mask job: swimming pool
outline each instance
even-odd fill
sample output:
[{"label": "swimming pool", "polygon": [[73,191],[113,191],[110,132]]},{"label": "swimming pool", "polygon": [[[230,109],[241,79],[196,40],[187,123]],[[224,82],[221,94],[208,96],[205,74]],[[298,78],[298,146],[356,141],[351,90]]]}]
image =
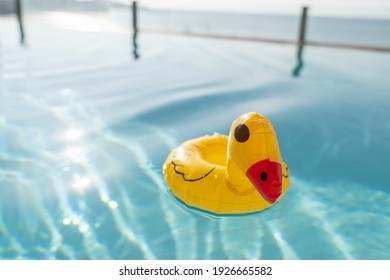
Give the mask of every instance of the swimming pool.
[{"label": "swimming pool", "polygon": [[[32,25],[29,29],[29,47],[23,48],[6,44],[1,47],[0,98],[0,257],[6,259],[390,259],[390,176],[388,171],[390,134],[389,89],[390,57],[388,53],[367,52],[309,47],[304,50],[304,66],[298,78],[291,75],[297,63],[295,46],[212,40],[158,35],[140,34],[141,59],[134,61],[131,55],[129,36],[125,32],[64,30],[42,25]],[[239,114],[256,111],[270,118],[277,133],[282,154],[291,171],[291,186],[284,199],[268,210],[257,214],[235,217],[214,217],[188,209],[173,198],[163,178],[161,168],[170,150],[187,139],[217,132],[227,134],[231,123]],[[2,41],[18,40],[11,27],[9,32],[2,32]]]}]

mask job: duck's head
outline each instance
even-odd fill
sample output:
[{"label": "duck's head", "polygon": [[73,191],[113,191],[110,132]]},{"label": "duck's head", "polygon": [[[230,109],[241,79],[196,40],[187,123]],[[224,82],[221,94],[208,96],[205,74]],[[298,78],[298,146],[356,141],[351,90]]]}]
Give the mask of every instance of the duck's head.
[{"label": "duck's head", "polygon": [[235,161],[236,165],[248,178],[256,189],[265,200],[272,204],[278,199],[282,192],[282,160],[275,132],[271,123],[268,119],[263,116],[253,112],[242,115],[234,121],[230,129],[228,149],[228,161]]}]

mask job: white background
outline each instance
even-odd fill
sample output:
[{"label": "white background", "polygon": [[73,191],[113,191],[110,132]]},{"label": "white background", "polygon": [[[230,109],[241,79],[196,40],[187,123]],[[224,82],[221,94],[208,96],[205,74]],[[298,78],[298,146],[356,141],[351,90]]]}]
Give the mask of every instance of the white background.
[{"label": "white background", "polygon": [[[351,279],[356,280],[365,279],[386,280],[390,279],[390,261],[274,261],[264,261],[260,260],[254,261],[169,261],[23,261],[0,261],[0,279],[12,279],[66,280],[78,279],[99,280],[140,279],[254,279],[271,279],[276,280],[283,279],[316,280],[327,279]],[[209,270],[209,274],[199,276],[119,276],[119,270],[125,266],[131,268],[141,267],[146,268],[173,268],[175,265],[181,269],[190,268],[201,268]],[[242,267],[271,266],[273,275],[271,276],[214,276],[212,273],[212,268],[221,266]]]}]

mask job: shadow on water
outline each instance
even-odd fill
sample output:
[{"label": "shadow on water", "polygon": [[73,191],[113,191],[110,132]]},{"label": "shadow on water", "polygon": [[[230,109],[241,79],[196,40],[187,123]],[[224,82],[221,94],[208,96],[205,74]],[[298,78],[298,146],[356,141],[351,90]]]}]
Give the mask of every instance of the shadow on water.
[{"label": "shadow on water", "polygon": [[[150,123],[157,126],[163,125],[165,123],[173,123],[177,120],[178,116],[181,116],[181,120],[190,120],[201,111],[206,112],[204,113],[210,112],[210,104],[213,104],[212,111],[223,110],[226,108],[232,108],[237,105],[237,97],[239,93],[240,102],[253,102],[259,99],[259,93],[264,98],[272,96],[275,92],[279,92],[280,95],[287,90],[285,84],[273,84],[271,85],[251,88],[246,90],[236,91],[220,91],[210,92],[206,95],[193,96],[189,96],[183,99],[178,99],[177,101],[151,108],[150,110],[146,110],[134,116],[132,120],[142,121]],[[185,88],[170,88],[165,91],[160,91],[166,93],[177,91],[185,91]],[[164,115],[164,119],[160,118]],[[290,84],[290,91],[292,86]]]},{"label": "shadow on water", "polygon": [[304,67],[303,56],[303,46],[299,46],[297,52],[297,62],[295,67],[294,68],[292,73],[293,77],[299,77],[303,67]]},{"label": "shadow on water", "polygon": [[140,58],[138,50],[138,39],[137,41],[138,32],[136,29],[133,33],[132,42],[132,43],[133,48],[132,53],[135,61],[136,60]]}]

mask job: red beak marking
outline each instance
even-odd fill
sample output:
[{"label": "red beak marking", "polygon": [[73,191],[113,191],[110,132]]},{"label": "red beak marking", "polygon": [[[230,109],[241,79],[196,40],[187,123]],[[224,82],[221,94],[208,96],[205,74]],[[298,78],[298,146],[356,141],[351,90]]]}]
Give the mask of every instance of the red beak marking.
[{"label": "red beak marking", "polygon": [[247,170],[246,175],[250,180],[257,190],[265,200],[271,204],[275,203],[275,202],[282,193],[282,167],[280,163],[268,161],[270,160],[268,159],[257,162],[254,164]]}]

